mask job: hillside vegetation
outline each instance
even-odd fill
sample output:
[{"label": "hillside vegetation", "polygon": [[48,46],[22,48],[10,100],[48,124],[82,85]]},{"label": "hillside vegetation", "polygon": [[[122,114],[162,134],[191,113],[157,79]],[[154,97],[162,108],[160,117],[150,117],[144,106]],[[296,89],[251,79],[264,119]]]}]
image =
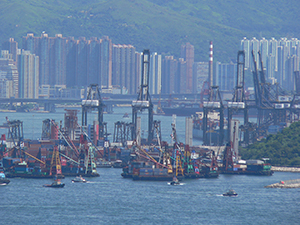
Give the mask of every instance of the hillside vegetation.
[{"label": "hillside vegetation", "polygon": [[240,154],[243,159],[251,159],[270,158],[272,165],[283,166],[300,166],[300,122],[297,122],[290,125],[290,127],[283,129],[283,131],[275,135],[270,135],[265,139],[252,145],[251,145],[244,149],[240,149]]},{"label": "hillside vegetation", "polygon": [[92,0],[86,1],[78,0],[74,1],[70,0],[0,0],[0,39],[1,43],[12,37],[21,44],[21,38],[31,31],[38,37],[44,30],[50,37],[60,32],[63,36],[86,37],[100,37],[107,35],[117,44],[133,44],[139,52],[146,48],[162,53],[171,54],[177,57],[180,55],[180,47],[182,43],[189,42],[195,46],[195,61],[208,61],[209,40],[214,41],[214,53],[215,59],[224,62],[235,61],[241,38],[245,36],[249,38],[256,37],[276,38],[285,37],[299,37],[300,26],[298,22],[300,18],[298,10],[300,5],[300,1],[296,0],[283,1],[275,0],[246,0],[242,1],[232,0],[164,0]]}]

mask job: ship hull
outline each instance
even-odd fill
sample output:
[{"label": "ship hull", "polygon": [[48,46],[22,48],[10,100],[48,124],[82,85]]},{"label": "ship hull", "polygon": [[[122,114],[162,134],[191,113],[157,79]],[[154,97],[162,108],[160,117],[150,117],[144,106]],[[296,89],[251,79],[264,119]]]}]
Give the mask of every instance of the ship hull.
[{"label": "ship hull", "polygon": [[[6,176],[8,178],[18,178],[16,177],[23,178],[34,178],[38,179],[45,178],[52,178],[56,177],[56,175],[51,175],[37,174],[33,174],[17,173],[7,173]],[[61,179],[64,178],[64,175],[61,175],[57,176],[57,177]]]},{"label": "ship hull", "polygon": [[143,176],[137,175],[139,176],[134,175],[132,176],[133,180],[137,180],[150,181],[172,181],[173,179],[173,175],[169,176]]},{"label": "ship hull", "polygon": [[171,115],[176,114],[178,116],[186,116],[188,117],[192,115],[196,114],[196,112],[201,112],[204,110],[201,108],[180,108],[164,107],[166,108],[162,108],[164,112],[164,115],[169,116],[173,116]]},{"label": "ship hull", "polygon": [[221,171],[222,174],[235,175],[249,175],[264,176],[269,176],[273,175],[274,172],[272,171]]}]

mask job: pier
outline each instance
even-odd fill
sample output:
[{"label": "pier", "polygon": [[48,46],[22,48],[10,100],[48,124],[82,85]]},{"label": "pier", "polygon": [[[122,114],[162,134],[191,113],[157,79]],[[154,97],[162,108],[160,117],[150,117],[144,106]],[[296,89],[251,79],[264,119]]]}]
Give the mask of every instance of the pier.
[{"label": "pier", "polygon": [[294,167],[280,167],[272,166],[271,169],[272,171],[277,172],[291,172],[300,173],[300,168]]}]

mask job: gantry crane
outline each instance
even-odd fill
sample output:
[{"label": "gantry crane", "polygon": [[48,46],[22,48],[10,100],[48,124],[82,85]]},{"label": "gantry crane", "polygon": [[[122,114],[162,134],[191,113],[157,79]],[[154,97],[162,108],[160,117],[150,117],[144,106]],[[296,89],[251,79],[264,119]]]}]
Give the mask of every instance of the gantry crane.
[{"label": "gantry crane", "polygon": [[248,111],[248,107],[247,103],[245,99],[245,88],[244,84],[245,70],[245,52],[243,51],[238,51],[237,58],[237,68],[236,85],[234,89],[234,93],[232,101],[228,103],[228,140],[230,140],[231,128],[231,124],[232,118],[234,114],[240,112],[238,111],[243,111],[244,115],[244,140],[245,144],[249,144],[249,131],[250,125],[249,127]]},{"label": "gantry crane", "polygon": [[104,139],[105,135],[107,135],[107,133],[105,133],[106,128],[105,130],[106,123],[104,123],[103,118],[103,113],[105,105],[103,102],[101,97],[99,88],[97,84],[91,84],[88,88],[86,100],[82,100],[82,126],[87,126],[87,113],[92,110],[96,109],[98,112],[98,119],[99,127],[98,138],[100,139]]},{"label": "gantry crane", "polygon": [[139,111],[148,110],[148,138],[147,142],[151,144],[153,137],[153,106],[150,95],[149,90],[149,80],[150,58],[150,51],[147,49],[143,51],[142,62],[141,87],[140,85],[140,88],[139,93],[136,101],[132,101],[132,123],[134,127],[134,132],[132,132],[132,140],[135,140],[137,137],[137,114]]},{"label": "gantry crane", "polygon": [[266,82],[262,59],[260,51],[259,53],[258,51],[260,71],[258,71],[257,66],[255,59],[254,52],[252,51],[253,64],[254,64],[253,76],[255,93],[256,106],[258,110],[258,127],[256,133],[261,133],[260,137],[261,136],[265,136],[267,128],[272,124],[276,125],[282,122],[286,122],[288,113],[291,114],[291,106],[292,100],[285,91],[282,90],[278,83],[272,85]]},{"label": "gantry crane", "polygon": [[290,112],[293,116],[294,117],[290,119],[292,120],[290,121],[299,120],[300,116],[300,73],[299,71],[295,71],[294,73],[295,81],[295,86],[296,92],[293,96],[293,98],[290,107]]},{"label": "gantry crane", "polygon": [[212,132],[212,129],[208,130],[208,116],[209,112],[214,111],[219,111],[220,118],[219,119],[219,124],[220,122],[219,129],[219,134],[218,145],[223,145],[224,139],[224,105],[223,105],[219,89],[219,86],[211,86],[210,88],[208,101],[204,101],[203,104],[203,141],[204,145],[209,145],[211,141],[209,137],[208,133]]}]

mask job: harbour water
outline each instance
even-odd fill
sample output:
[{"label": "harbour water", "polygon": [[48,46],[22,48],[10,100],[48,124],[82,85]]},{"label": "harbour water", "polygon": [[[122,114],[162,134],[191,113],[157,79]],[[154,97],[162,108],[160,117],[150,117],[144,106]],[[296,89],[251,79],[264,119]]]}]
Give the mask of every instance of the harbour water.
[{"label": "harbour water", "polygon": [[[184,185],[176,186],[169,186],[167,182],[135,181],[121,177],[121,169],[104,169],[96,168],[101,177],[87,178],[90,183],[71,183],[72,176],[62,180],[65,184],[65,188],[59,189],[46,188],[42,185],[51,183],[51,179],[30,179],[12,178],[9,185],[0,187],[0,224],[299,224],[300,189],[267,189],[263,187],[283,180],[300,179],[300,173],[276,172],[272,176],[221,175],[216,179],[199,179],[183,181]],[[5,122],[6,115],[10,120],[18,119],[24,122],[24,137],[29,139],[41,137],[42,121],[48,118],[55,119],[56,123],[64,118],[64,111],[60,108],[57,113],[0,113],[0,123]],[[104,119],[108,124],[108,131],[113,134],[114,122],[122,120],[126,122],[122,117],[125,112],[131,113],[130,108],[117,108],[114,114],[105,114]],[[170,142],[172,117],[157,116],[153,119],[162,120],[162,132],[163,140]],[[185,117],[177,117],[176,124],[178,137],[180,141],[184,142],[185,122]],[[221,195],[231,188],[238,192],[238,197],[225,197]],[[95,119],[96,114],[92,114],[88,116],[90,122]],[[146,112],[142,117],[142,123],[148,123],[143,120],[147,116]],[[81,122],[81,113],[79,113],[79,122]]]},{"label": "harbour water", "polygon": [[[19,120],[23,121],[24,139],[40,139],[42,131],[42,121],[46,119],[54,119],[58,124],[61,120],[64,127],[64,116],[65,112],[64,108],[57,108],[55,113],[45,113],[37,112],[21,113],[16,112],[12,113],[0,112],[0,122],[1,126],[6,120],[6,116],[10,121],[15,120]],[[132,111],[131,107],[114,107],[114,114],[104,114],[104,121],[107,122],[107,128],[109,134],[110,132],[109,138],[111,142],[113,139],[114,127],[114,123],[118,121],[131,122],[131,115]],[[172,131],[171,126],[172,120],[172,116],[154,115],[154,120],[161,120],[161,128],[162,140],[166,141],[170,143],[172,138],[170,136]],[[177,117],[176,122],[177,134],[180,142],[185,142],[185,117]],[[141,117],[142,126],[141,129],[141,133],[142,137],[147,138],[147,119],[148,115],[146,111],[137,115]],[[88,114],[88,124],[93,124],[93,121],[97,119],[97,113],[98,112],[94,111]],[[81,126],[81,108],[73,108],[78,110],[78,122]],[[200,145],[203,143],[200,141],[194,140],[193,145]],[[0,128],[0,134],[7,133],[7,129]],[[125,113],[129,113],[129,118],[122,118]]]},{"label": "harbour water", "polygon": [[[61,189],[44,188],[42,184],[49,184],[52,180],[42,179],[28,179],[14,178],[9,185],[0,187],[0,203],[1,224],[299,224],[300,189],[267,189],[263,186],[283,180],[300,178],[300,174],[293,173],[279,172],[270,177],[254,176],[241,176],[221,175],[216,179],[200,179],[183,181],[185,185],[177,186],[171,186],[164,182],[149,182],[121,178],[121,169],[101,169],[96,169],[102,176],[95,178],[89,178],[90,183],[71,183],[72,178],[68,177],[63,180],[65,187]],[[238,197],[225,197],[221,194],[232,188],[238,193]]]}]

